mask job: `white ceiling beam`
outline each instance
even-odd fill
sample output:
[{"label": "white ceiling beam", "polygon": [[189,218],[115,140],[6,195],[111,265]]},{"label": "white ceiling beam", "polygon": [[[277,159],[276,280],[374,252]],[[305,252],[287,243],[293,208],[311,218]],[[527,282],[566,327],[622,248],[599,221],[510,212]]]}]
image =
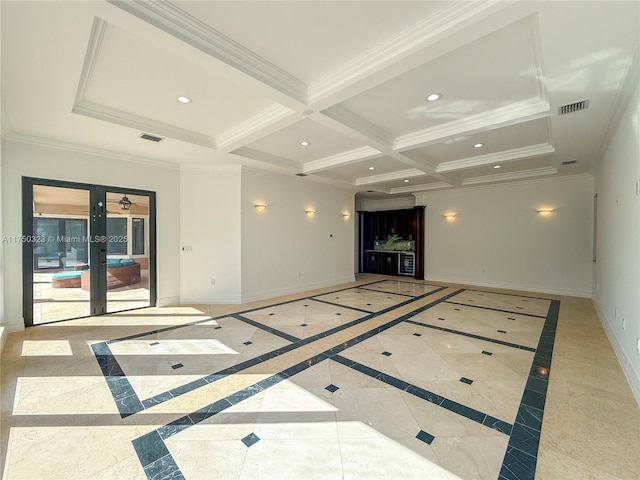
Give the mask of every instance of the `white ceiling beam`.
[{"label": "white ceiling beam", "polygon": [[407,186],[391,188],[390,191],[391,194],[409,193],[423,191],[427,191],[431,190],[447,188],[451,187],[451,185],[445,182],[433,182],[435,183],[420,184],[422,185]]},{"label": "white ceiling beam", "polygon": [[558,173],[556,168],[549,166],[532,169],[489,175],[470,177],[463,180],[462,184],[463,186],[486,183],[491,183],[500,181],[515,180],[523,178],[527,178],[537,176],[550,175],[554,175]]},{"label": "white ceiling beam", "polygon": [[230,153],[276,166],[291,169],[294,173],[301,172],[302,165],[298,162],[254,149],[247,147],[242,147],[231,152]]},{"label": "white ceiling beam", "polygon": [[319,159],[304,163],[303,168],[303,173],[314,173],[332,168],[353,164],[365,160],[382,156],[381,152],[369,146],[365,146]]},{"label": "white ceiling beam", "polygon": [[494,164],[499,163],[504,163],[529,158],[533,158],[547,155],[555,153],[555,149],[552,145],[545,143],[489,154],[446,162],[439,164],[436,170],[437,173],[441,173]]},{"label": "white ceiling beam", "polygon": [[409,169],[407,170],[397,171],[383,174],[373,175],[365,177],[356,178],[355,185],[367,185],[392,181],[414,177],[418,176],[422,176],[425,174],[421,170],[415,169]]},{"label": "white ceiling beam", "polygon": [[526,122],[551,115],[551,111],[549,103],[536,97],[530,99],[514,103],[489,111],[474,115],[409,134],[396,138],[393,146],[394,150],[401,152],[407,150],[416,149],[464,134],[469,135],[481,132]]}]

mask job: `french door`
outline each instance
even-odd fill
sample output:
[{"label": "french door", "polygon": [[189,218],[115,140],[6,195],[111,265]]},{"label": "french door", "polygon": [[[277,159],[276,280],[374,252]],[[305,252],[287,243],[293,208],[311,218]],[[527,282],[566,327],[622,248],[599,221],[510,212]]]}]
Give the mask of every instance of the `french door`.
[{"label": "french door", "polygon": [[23,177],[23,312],[26,326],[97,315],[156,305],[156,258],[155,193],[147,191]]}]

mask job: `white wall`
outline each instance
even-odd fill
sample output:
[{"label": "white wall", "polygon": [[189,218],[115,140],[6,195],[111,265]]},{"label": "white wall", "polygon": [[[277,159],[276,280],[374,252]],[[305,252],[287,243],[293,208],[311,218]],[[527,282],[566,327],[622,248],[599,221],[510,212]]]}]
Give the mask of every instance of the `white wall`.
[{"label": "white wall", "polygon": [[[206,169],[182,169],[180,176],[180,239],[182,247],[180,269],[180,296],[182,304],[223,303],[239,303],[241,299],[240,185],[241,174],[239,165]],[[190,251],[183,249],[188,246],[192,247]]]},{"label": "white wall", "polygon": [[[3,139],[2,146],[3,166],[2,183],[2,198],[5,235],[21,235],[21,180],[23,176],[144,189],[157,192],[157,216],[158,295],[160,305],[176,304],[179,300],[179,232],[177,226],[179,222],[179,174],[177,170],[154,165],[148,165],[79,152],[11,141]],[[22,312],[22,261],[21,244],[4,244],[5,276],[14,280],[5,284],[5,322],[11,332],[24,327]]]},{"label": "white wall", "polygon": [[[425,240],[425,279],[551,293],[590,297],[592,280],[592,208],[593,182],[591,176],[579,176],[492,186],[424,193],[416,195],[416,205],[426,205]],[[547,207],[555,210],[551,216],[541,217],[536,210]],[[455,221],[449,222],[443,218],[444,213],[456,213]]]},{"label": "white wall", "polygon": [[[346,190],[314,182],[308,179],[248,169],[242,169],[241,213],[242,219],[242,298],[243,302],[345,282],[353,281],[354,248],[354,194]],[[263,202],[268,207],[262,212],[257,212],[253,205]],[[311,218],[305,214],[305,209],[313,209],[317,212]],[[343,212],[349,212],[352,216],[347,220],[342,216]]]},{"label": "white wall", "polygon": [[[7,329],[5,325],[4,286],[4,274],[5,270],[4,257],[4,249],[2,245],[0,245],[0,352],[2,352],[7,336]],[[3,213],[2,211],[3,203],[2,195],[0,190],[0,238],[4,237]],[[0,189],[2,184],[2,156],[0,153]]]},{"label": "white wall", "polygon": [[[596,185],[595,190],[598,196],[597,242],[597,260],[594,266],[594,302],[603,324],[637,400],[640,404],[640,357],[637,344],[640,333],[640,199],[636,182],[640,182],[640,142],[638,137],[640,130],[640,90],[637,86],[635,91],[600,163],[595,177]],[[626,329],[623,329],[622,319],[626,320]]]}]

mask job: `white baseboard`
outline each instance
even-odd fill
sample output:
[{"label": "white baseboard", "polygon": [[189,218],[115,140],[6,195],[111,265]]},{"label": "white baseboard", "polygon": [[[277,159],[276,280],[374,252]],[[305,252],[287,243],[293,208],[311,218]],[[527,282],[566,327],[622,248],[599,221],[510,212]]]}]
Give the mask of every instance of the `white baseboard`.
[{"label": "white baseboard", "polygon": [[570,296],[586,298],[591,298],[593,292],[589,291],[583,291],[569,290],[550,288],[543,286],[536,286],[510,283],[488,282],[480,282],[472,280],[425,275],[425,280],[436,282],[450,283],[500,289],[522,291],[536,293],[542,293],[563,296]]},{"label": "white baseboard", "polygon": [[180,297],[180,305],[195,305],[218,304],[241,304],[241,296],[233,296],[223,297],[225,296],[195,297],[186,296],[184,297]]},{"label": "white baseboard", "polygon": [[604,310],[599,303],[595,295],[592,299],[596,309],[597,314],[619,362],[623,372],[639,406],[640,406],[640,378],[633,369],[631,360],[627,357],[626,353],[620,344],[613,330]]},{"label": "white baseboard", "polygon": [[4,346],[5,345],[8,334],[7,328],[4,326],[0,326],[0,354],[3,350]]},{"label": "white baseboard", "polygon": [[299,284],[292,286],[275,289],[256,292],[246,295],[242,294],[242,303],[246,303],[256,301],[263,300],[280,296],[293,294],[305,291],[354,282],[356,277],[353,275],[322,282]]}]

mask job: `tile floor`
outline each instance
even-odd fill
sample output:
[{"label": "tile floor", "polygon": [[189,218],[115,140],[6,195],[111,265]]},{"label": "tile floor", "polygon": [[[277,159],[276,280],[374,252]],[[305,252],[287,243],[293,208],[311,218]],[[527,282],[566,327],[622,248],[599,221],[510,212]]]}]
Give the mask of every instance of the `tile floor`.
[{"label": "tile floor", "polygon": [[2,375],[1,457],[5,479],[325,479],[640,479],[640,412],[589,300],[437,284],[393,277],[363,275],[354,283],[243,305],[218,305],[151,308],[39,326],[9,336],[0,364]]}]

